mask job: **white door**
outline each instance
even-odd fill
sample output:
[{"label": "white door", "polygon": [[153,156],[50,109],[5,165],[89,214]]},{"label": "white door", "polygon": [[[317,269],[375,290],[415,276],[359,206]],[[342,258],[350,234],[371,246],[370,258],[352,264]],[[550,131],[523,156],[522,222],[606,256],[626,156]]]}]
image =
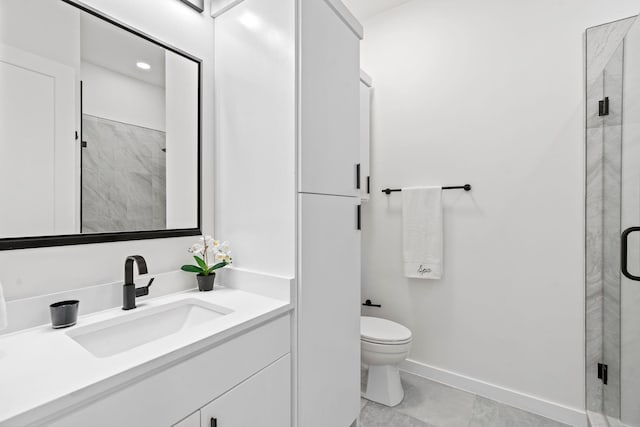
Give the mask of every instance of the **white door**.
[{"label": "white door", "polygon": [[300,240],[298,310],[298,329],[299,427],[347,427],[358,417],[360,397],[360,233],[357,229],[357,212],[359,198],[305,194],[300,194]]},{"label": "white door", "polygon": [[251,426],[270,427],[287,427],[291,425],[291,355],[287,355],[227,392],[208,405],[201,409],[201,427],[247,427]]},{"label": "white door", "polygon": [[359,39],[324,0],[309,0],[301,2],[301,74],[300,79],[301,91],[300,122],[302,139],[300,149],[300,192],[323,194],[357,196],[356,166],[359,162]]},{"label": "white door", "polygon": [[76,173],[75,113],[74,69],[11,47],[0,45],[0,139],[0,193],[3,199],[0,211],[0,238],[60,234],[69,234],[77,232]]}]

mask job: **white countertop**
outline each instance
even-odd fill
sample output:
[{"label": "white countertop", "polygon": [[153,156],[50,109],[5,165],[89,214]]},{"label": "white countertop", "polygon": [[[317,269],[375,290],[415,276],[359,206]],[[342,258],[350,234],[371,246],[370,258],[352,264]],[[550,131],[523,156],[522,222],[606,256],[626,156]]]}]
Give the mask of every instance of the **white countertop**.
[{"label": "white countertop", "polygon": [[[38,327],[0,337],[0,426],[24,425],[77,405],[120,386],[134,379],[143,377],[162,367],[190,357],[193,353],[216,345],[222,341],[242,333],[291,310],[291,305],[287,302],[235,289],[217,288],[213,292],[191,291],[137,301],[138,308],[129,312],[116,308],[80,317],[76,326],[56,331],[49,326]],[[97,358],[66,334],[69,330],[145,310],[182,299],[196,299],[233,310],[232,312],[214,320],[109,357]]]}]

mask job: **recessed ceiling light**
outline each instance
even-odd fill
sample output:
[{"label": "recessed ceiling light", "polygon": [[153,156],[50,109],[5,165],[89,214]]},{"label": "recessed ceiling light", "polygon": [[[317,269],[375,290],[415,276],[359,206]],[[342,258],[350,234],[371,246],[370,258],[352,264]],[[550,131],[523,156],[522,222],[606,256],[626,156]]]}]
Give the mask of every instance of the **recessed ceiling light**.
[{"label": "recessed ceiling light", "polygon": [[137,62],[136,65],[139,68],[143,70],[150,70],[151,68],[151,67],[148,63],[142,62]]}]

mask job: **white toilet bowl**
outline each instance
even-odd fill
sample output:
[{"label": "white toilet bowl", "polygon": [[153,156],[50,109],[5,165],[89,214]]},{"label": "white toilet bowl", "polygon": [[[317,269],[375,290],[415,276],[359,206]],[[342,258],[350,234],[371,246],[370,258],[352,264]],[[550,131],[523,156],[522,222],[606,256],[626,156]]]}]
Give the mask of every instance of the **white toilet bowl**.
[{"label": "white toilet bowl", "polygon": [[368,366],[368,379],[366,389],[362,394],[363,398],[388,406],[395,406],[403,400],[404,392],[401,385],[398,366],[408,355],[412,339],[411,331],[402,325],[385,319],[361,316],[361,351],[362,363]]}]

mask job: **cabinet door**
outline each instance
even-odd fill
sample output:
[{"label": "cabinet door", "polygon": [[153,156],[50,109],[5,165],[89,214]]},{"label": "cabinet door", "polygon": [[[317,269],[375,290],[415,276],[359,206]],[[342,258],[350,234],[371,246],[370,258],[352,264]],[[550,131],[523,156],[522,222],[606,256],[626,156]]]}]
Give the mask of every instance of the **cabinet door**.
[{"label": "cabinet door", "polygon": [[186,418],[174,425],[173,427],[200,427],[201,423],[201,420],[200,411],[197,411],[192,414]]},{"label": "cabinet door", "polygon": [[357,229],[357,212],[358,198],[303,194],[300,196],[300,240],[298,311],[298,329],[299,427],[349,426],[358,415],[360,398],[360,233]]},{"label": "cabinet door", "polygon": [[300,164],[300,192],[338,195],[357,196],[356,169],[359,157],[359,39],[324,0],[306,0],[301,3],[301,59],[300,82],[301,94],[300,115],[301,119]]},{"label": "cabinet door", "polygon": [[270,427],[287,427],[291,425],[291,356],[287,355],[243,382],[201,409],[201,427],[247,427],[251,426]]},{"label": "cabinet door", "polygon": [[371,88],[362,82],[360,82],[360,168],[361,183],[360,188],[360,196],[362,200],[369,200],[370,188],[370,137],[371,115]]}]

